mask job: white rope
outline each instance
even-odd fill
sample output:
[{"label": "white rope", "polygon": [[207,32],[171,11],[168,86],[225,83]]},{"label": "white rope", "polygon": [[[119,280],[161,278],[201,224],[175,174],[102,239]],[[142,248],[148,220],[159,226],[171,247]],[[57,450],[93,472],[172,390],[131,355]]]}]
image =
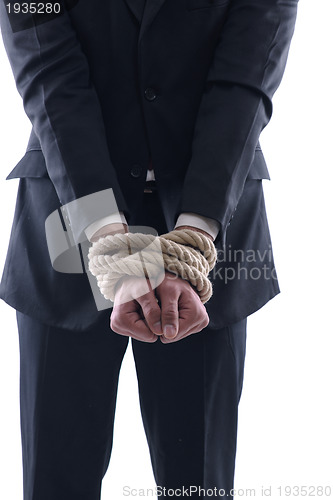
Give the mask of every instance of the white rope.
[{"label": "white rope", "polygon": [[212,294],[212,285],[207,276],[214,266],[216,261],[216,250],[212,241],[202,233],[188,229],[175,230],[160,236],[138,233],[132,233],[109,235],[100,239],[91,246],[88,254],[90,271],[97,279],[98,286],[106,299],[115,300],[115,288],[118,280],[126,275],[130,276],[145,277],[150,279],[158,277],[165,269],[190,282],[196,289],[203,303],[207,302]]}]

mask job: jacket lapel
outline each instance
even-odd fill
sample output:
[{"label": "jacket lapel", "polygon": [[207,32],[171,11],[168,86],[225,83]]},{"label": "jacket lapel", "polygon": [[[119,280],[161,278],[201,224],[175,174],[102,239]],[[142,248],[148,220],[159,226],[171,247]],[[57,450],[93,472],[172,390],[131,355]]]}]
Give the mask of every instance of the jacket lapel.
[{"label": "jacket lapel", "polygon": [[144,9],[145,7],[146,0],[125,0],[126,3],[131,11],[138,21],[140,23],[141,23]]},{"label": "jacket lapel", "polygon": [[141,25],[140,29],[139,42],[147,29],[154,19],[160,9],[166,0],[124,0],[133,14]]},{"label": "jacket lapel", "polygon": [[147,29],[150,25],[165,2],[167,0],[146,0],[146,4],[144,9],[139,36],[139,43]]}]

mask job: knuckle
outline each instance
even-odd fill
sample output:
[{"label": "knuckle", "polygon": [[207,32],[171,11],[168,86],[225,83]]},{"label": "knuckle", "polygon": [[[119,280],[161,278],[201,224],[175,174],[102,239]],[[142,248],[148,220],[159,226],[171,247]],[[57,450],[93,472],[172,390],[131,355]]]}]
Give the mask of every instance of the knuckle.
[{"label": "knuckle", "polygon": [[146,318],[155,318],[160,316],[160,310],[158,306],[150,303],[145,306],[141,306],[144,314]]},{"label": "knuckle", "polygon": [[119,325],[119,321],[118,323],[117,319],[111,318],[110,325],[111,329],[116,332],[120,331]]},{"label": "knuckle", "polygon": [[121,315],[117,314],[112,314],[110,319],[110,323],[111,329],[117,332],[119,332],[123,331],[124,321]]},{"label": "knuckle", "polygon": [[201,322],[202,328],[206,328],[204,327],[208,326],[209,322],[209,317],[207,313],[206,314],[202,316],[202,318]]},{"label": "knuckle", "polygon": [[146,294],[138,298],[142,307],[151,308],[155,306],[156,303],[157,305],[156,299],[154,294],[150,292],[149,294]]},{"label": "knuckle", "polygon": [[205,314],[200,314],[198,317],[199,322],[205,326],[209,323],[209,319],[208,314],[203,313]]},{"label": "knuckle", "polygon": [[147,315],[151,315],[156,314],[157,310],[157,307],[150,303],[146,304],[148,305],[143,306],[143,308],[146,316]]},{"label": "knuckle", "polygon": [[173,316],[172,317],[177,314],[178,316],[178,309],[177,304],[168,304],[163,310],[163,315],[167,317],[169,316]]}]

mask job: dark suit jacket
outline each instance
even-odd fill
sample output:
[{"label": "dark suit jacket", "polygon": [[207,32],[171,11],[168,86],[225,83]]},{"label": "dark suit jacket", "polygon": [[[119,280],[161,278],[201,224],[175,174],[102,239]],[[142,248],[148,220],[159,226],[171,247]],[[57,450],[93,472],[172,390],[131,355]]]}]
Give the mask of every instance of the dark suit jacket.
[{"label": "dark suit jacket", "polygon": [[[193,212],[218,220],[221,229],[217,241],[220,258],[214,273],[214,296],[207,305],[212,327],[218,327],[240,319],[255,311],[278,292],[262,190],[261,179],[270,177],[258,142],[260,133],[271,117],[272,97],[282,78],[296,17],[297,0],[145,0],[125,0],[99,1],[84,0],[61,2],[60,14],[8,14],[8,0],[0,3],[2,35],[17,85],[33,128],[26,154],[8,177],[21,179],[12,233],[1,288],[1,297],[18,309],[45,322],[80,329],[94,321],[97,313],[86,275],[78,274],[62,274],[52,269],[46,245],[44,223],[49,214],[63,205],[87,195],[112,188],[119,209],[124,212],[130,224],[141,200],[150,156],[153,162],[158,190],[168,228],[172,229],[179,212]],[[89,219],[89,214],[70,214],[70,223],[74,234],[81,235]],[[229,268],[246,269],[229,282],[222,274]],[[236,257],[235,248],[244,252]],[[259,275],[255,268],[266,269]]]}]

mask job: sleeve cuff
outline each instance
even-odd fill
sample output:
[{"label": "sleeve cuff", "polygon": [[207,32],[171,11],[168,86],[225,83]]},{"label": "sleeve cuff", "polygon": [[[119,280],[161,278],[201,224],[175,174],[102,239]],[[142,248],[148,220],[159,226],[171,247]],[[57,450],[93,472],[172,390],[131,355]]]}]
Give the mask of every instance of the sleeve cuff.
[{"label": "sleeve cuff", "polygon": [[194,213],[188,212],[184,212],[179,215],[175,225],[175,229],[179,226],[183,226],[183,225],[195,227],[204,231],[211,235],[213,238],[215,240],[220,230],[220,226],[219,222],[214,219],[202,216]]},{"label": "sleeve cuff", "polygon": [[90,240],[93,235],[100,229],[105,226],[109,224],[120,223],[127,225],[127,222],[123,212],[118,212],[104,217],[94,222],[87,227],[86,226],[85,232],[87,239]]}]

